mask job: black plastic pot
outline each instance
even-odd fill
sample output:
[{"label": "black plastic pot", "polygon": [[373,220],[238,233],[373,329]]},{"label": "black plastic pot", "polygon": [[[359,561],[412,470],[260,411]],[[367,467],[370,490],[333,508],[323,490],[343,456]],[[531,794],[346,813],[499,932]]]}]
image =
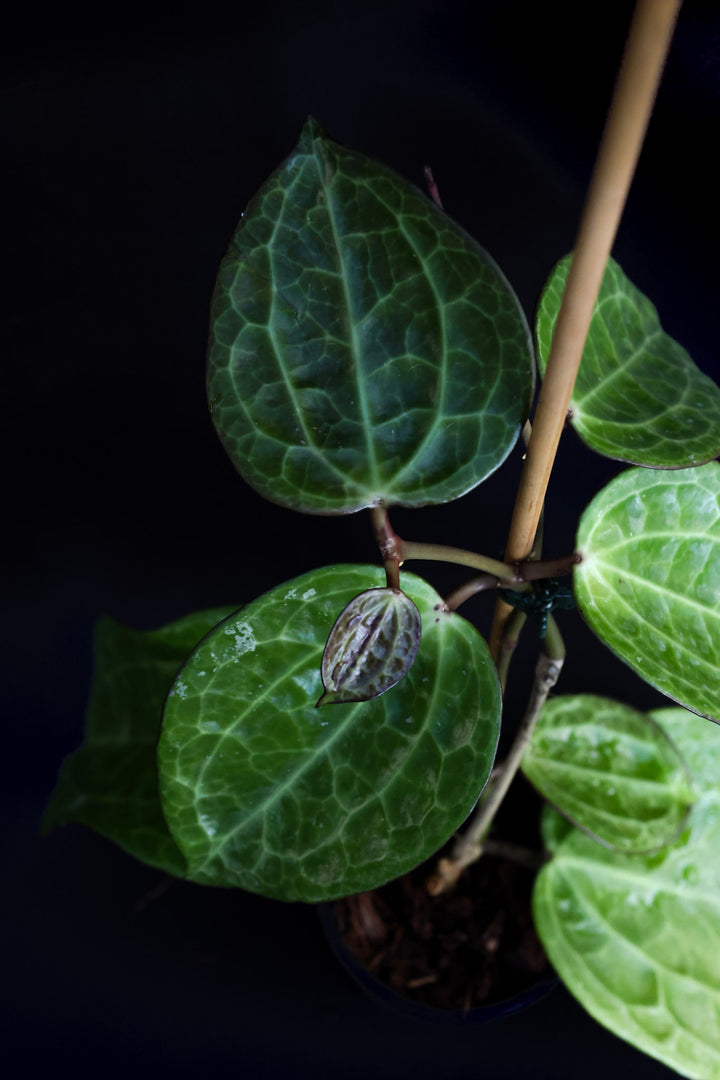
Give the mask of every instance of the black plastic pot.
[{"label": "black plastic pot", "polygon": [[560,980],[554,973],[540,976],[537,982],[516,994],[502,1000],[468,1009],[443,1009],[409,999],[397,993],[371,973],[345,943],[332,903],[318,905],[318,915],[328,944],[344,968],[355,981],[376,1003],[398,1015],[408,1017],[423,1023],[449,1025],[476,1026],[504,1017],[525,1009],[544,998],[558,985]]}]

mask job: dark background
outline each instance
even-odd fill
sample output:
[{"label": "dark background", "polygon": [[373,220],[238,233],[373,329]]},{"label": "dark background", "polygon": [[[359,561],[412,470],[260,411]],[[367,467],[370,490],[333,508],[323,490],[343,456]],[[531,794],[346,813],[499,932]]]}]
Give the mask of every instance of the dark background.
[{"label": "dark background", "polygon": [[[447,210],[491,252],[514,285],[529,317],[547,272],[572,243],[632,5],[470,0],[291,4],[269,0],[249,8],[187,2],[137,8],[111,4],[95,15],[11,5],[5,9],[2,69],[4,224],[5,541],[4,745],[4,990],[5,1048],[17,1053],[17,1075],[71,1068],[76,1076],[142,1074],[357,1077],[601,1077],[614,1068],[648,1079],[672,1074],[603,1031],[561,990],[516,1018],[459,1033],[385,1015],[356,989],[325,948],[313,909],[179,883],[148,904],[162,877],[89,832],[73,826],[38,839],[38,821],[63,757],[79,743],[90,675],[92,623],[106,611],[137,628],[153,628],[193,609],[255,597],[265,588],[328,561],[376,560],[365,518],[305,519],[262,502],[234,473],[207,418],[203,386],[208,304],[219,259],[246,201],[291,148],[307,113],[317,116],[336,139],[386,162],[420,185],[425,162],[433,165]],[[686,0],[648,140],[614,252],[628,274],[656,302],[667,330],[682,341],[702,368],[717,377],[717,165],[720,21],[713,4]],[[517,454],[505,472],[457,504],[393,517],[401,534],[502,552]],[[548,504],[547,555],[570,551],[578,512],[617,467],[587,453],[571,433],[565,437]],[[571,613],[563,622],[574,649],[559,689],[611,693],[642,708],[665,702],[600,649]],[[417,568],[445,592],[465,575],[429,566]],[[467,616],[486,618],[479,598]]]}]

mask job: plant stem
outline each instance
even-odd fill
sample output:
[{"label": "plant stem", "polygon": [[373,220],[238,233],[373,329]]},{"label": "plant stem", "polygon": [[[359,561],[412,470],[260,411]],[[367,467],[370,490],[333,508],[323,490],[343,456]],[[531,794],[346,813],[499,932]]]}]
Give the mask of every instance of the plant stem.
[{"label": "plant stem", "polygon": [[402,561],[413,560],[440,561],[474,568],[501,580],[509,586],[521,580],[513,567],[501,561],[476,553],[455,547],[437,544],[399,540]]},{"label": "plant stem", "polygon": [[573,567],[579,563],[580,558],[577,554],[550,560],[525,560],[517,565],[517,573],[522,581],[527,582],[552,577],[558,577],[571,573]]},{"label": "plant stem", "polygon": [[390,578],[396,579],[399,566],[409,560],[441,561],[447,563],[471,567],[483,571],[485,576],[479,584],[468,583],[468,595],[486,588],[501,585],[508,588],[521,587],[528,581],[569,573],[576,560],[575,554],[554,560],[525,562],[513,566],[481,554],[450,546],[404,540],[393,531],[386,509],[379,506],[372,508],[371,513],[374,532],[388,578],[388,586],[398,588],[398,584],[391,585]]},{"label": "plant stem", "polygon": [[511,615],[504,625],[497,661],[497,672],[503,694],[506,686],[510,664],[522,630],[527,618],[526,613],[518,609],[511,608]]},{"label": "plant stem", "polygon": [[[527,582],[570,573],[579,558],[574,554],[550,560],[527,560],[511,565],[481,554],[449,546],[402,540],[397,537],[401,561],[415,560],[438,561],[471,567],[482,570],[488,575],[497,579],[496,583],[503,587],[511,588],[522,585]],[[480,588],[488,587],[484,583]]]},{"label": "plant stem", "polygon": [[486,840],[483,846],[483,854],[506,859],[524,867],[537,870],[548,860],[544,853],[530,849],[508,842],[492,840]]},{"label": "plant stem", "polygon": [[374,506],[371,510],[371,518],[376,541],[380,551],[386,574],[386,584],[388,588],[399,589],[399,568],[402,560],[399,551],[399,539],[392,528],[386,510],[381,506]]},{"label": "plant stem", "polygon": [[[510,582],[500,580],[492,574],[487,573],[469,580],[450,594],[443,603],[443,609],[447,611],[457,610],[466,600],[480,592],[501,587],[520,592],[528,591],[531,581],[568,574],[578,561],[578,557],[573,555],[553,560],[526,561],[516,565],[514,579]],[[518,640],[517,634],[508,636],[504,634],[497,663],[499,671],[502,654],[507,655],[507,665]],[[523,622],[518,624],[518,634]]]},{"label": "plant stem", "polygon": [[472,596],[482,591],[497,588],[499,583],[497,578],[489,574],[485,574],[470,580],[455,590],[447,596],[442,606],[444,610],[451,611],[455,611],[467,600]]},{"label": "plant stem", "polygon": [[[682,0],[638,0],[586,201],[553,338],[514,509],[506,551],[506,561],[512,563],[526,558],[532,547],[550,475],[567,412],[596,299],[646,131],[672,34]],[[490,645],[497,658],[502,629],[511,609],[501,601],[497,605]]]},{"label": "plant stem", "polygon": [[424,174],[429,194],[432,199],[439,208],[443,210],[443,205],[439,193],[438,187],[434,179],[431,166],[425,164],[424,169]]},{"label": "plant stem", "polygon": [[538,659],[532,691],[522,723],[501,771],[489,784],[485,795],[479,803],[468,828],[457,840],[449,857],[439,860],[435,874],[426,882],[429,895],[438,895],[453,888],[463,870],[481,856],[484,849],[484,839],[518,769],[540,712],[562,669],[563,659],[553,659],[544,653]]},{"label": "plant stem", "polygon": [[548,614],[547,619],[547,628],[545,638],[545,652],[550,659],[558,662],[562,665],[566,655],[565,645],[555,619],[552,614]]},{"label": "plant stem", "polygon": [[[510,614],[503,626],[496,661],[497,671],[503,697],[505,692],[511,662],[526,622],[527,615],[519,609],[511,609]],[[542,552],[544,527],[545,507],[543,503],[532,549],[527,561],[538,560]],[[528,419],[522,428],[522,437],[526,451],[532,432],[532,425]]]}]

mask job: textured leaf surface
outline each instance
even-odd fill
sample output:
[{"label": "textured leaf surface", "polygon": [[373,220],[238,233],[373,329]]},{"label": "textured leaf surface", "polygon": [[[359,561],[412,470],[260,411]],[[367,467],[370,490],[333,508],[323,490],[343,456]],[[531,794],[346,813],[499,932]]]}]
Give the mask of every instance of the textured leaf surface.
[{"label": "textured leaf surface", "polygon": [[[646,466],[664,468],[688,467],[708,461],[720,454],[720,388],[699,370],[684,348],[662,330],[654,305],[632,284],[615,261],[610,258],[596,305],[571,401],[572,425],[588,446],[606,456]],[[556,266],[541,297],[536,324],[539,365],[544,373],[570,262],[569,255]]]},{"label": "textured leaf surface", "polygon": [[295,150],[250,202],[220,268],[212,308],[207,391],[214,423],[236,468],[265,498],[307,512],[344,513],[383,502],[412,506],[449,501],[472,489],[504,460],[516,440],[529,406],[533,366],[529,332],[514,293],[486,252],[421,193],[389,169],[328,139],[314,120],[307,121]]},{"label": "textured leaf surface", "polygon": [[500,703],[497,678],[486,645],[475,629],[458,615],[433,611],[439,598],[431,587],[412,574],[401,574],[401,586],[418,606],[423,620],[422,644],[409,674],[391,690],[372,701],[315,709],[321,691],[320,666],[325,642],[339,611],[359,592],[384,584],[385,573],[377,567],[335,566],[314,571],[266,593],[206,637],[180,673],[167,702],[159,751],[163,805],[173,836],[187,859],[189,876],[200,883],[240,887],[282,899],[314,901],[370,889],[410,869],[440,847],[469,812],[488,777],[498,738]]},{"label": "textured leaf surface", "polygon": [[328,638],[322,658],[321,675],[325,691],[317,705],[371,700],[396,685],[412,666],[419,646],[422,626],[420,613],[413,601],[398,589],[384,587],[368,590],[353,599],[340,614]]},{"label": "textured leaf surface", "polygon": [[65,761],[42,825],[45,831],[64,821],[84,824],[119,844],[126,851],[147,863],[177,875],[184,875],[185,861],[171,837],[160,807],[156,753],[164,700],[179,669],[202,636],[235,609],[226,607],[190,615],[153,632],[138,632],[125,627],[108,617],[99,621],[96,629],[94,676],[86,719],[85,741],[81,747]]},{"label": "textured leaf surface", "polygon": [[600,1023],[685,1076],[713,1080],[720,1076],[720,783],[720,729],[681,709],[672,707],[651,714],[665,729],[690,767],[697,798],[681,838],[671,847],[653,856],[628,855],[607,850],[584,834],[563,824],[554,810],[545,811],[544,834],[554,845],[553,859],[538,874],[533,899],[535,922],[549,958],[568,988]]},{"label": "textured leaf surface", "polygon": [[647,716],[617,702],[590,694],[554,697],[545,704],[522,762],[523,772],[544,797],[573,822],[606,843],[621,850],[641,852],[664,846],[677,838],[694,797],[682,759],[664,731]]},{"label": "textured leaf surface", "polygon": [[632,468],[610,482],[589,505],[580,521],[576,546],[583,560],[574,570],[574,588],[577,606],[595,633],[646,681],[686,707],[717,720],[720,716],[720,464],[712,462],[703,466],[671,473]]}]

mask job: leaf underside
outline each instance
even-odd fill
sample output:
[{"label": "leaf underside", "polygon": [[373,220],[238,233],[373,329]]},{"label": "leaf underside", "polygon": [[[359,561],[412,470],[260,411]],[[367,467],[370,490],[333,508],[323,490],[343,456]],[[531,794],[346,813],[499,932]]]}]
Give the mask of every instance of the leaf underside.
[{"label": "leaf underside", "polygon": [[544,834],[554,855],[537,876],[533,900],[535,923],[551,962],[567,986],[594,1018],[618,1035],[687,1077],[714,1080],[720,1073],[720,755],[720,730],[680,708],[667,708],[650,714],[670,736],[689,766],[697,798],[681,837],[673,846],[654,856],[628,855],[606,849],[547,809],[543,819]]},{"label": "leaf underside", "polygon": [[580,519],[576,547],[582,559],[572,575],[577,607],[596,635],[648,683],[692,711],[720,721],[720,464],[712,462],[680,471],[657,472],[638,468],[627,470],[608,484],[589,505]]},{"label": "leaf underside", "polygon": [[524,773],[545,799],[574,823],[604,843],[623,851],[644,852],[664,846],[677,838],[694,797],[682,759],[661,728],[648,717],[627,706],[591,694],[553,697],[544,707],[521,765]]},{"label": "leaf underside", "polygon": [[44,832],[63,822],[88,825],[146,863],[181,877],[186,869],[184,859],[169,833],[160,805],[156,753],[164,700],[177,672],[198,641],[218,622],[228,616],[235,608],[225,607],[190,615],[155,631],[134,631],[106,617],[96,626],[94,676],[87,713],[84,744],[63,763],[56,788],[43,819]]},{"label": "leaf underside", "polygon": [[[587,445],[605,456],[652,468],[683,468],[707,462],[720,454],[720,388],[699,370],[683,347],[662,330],[655,307],[632,283],[613,259],[609,259],[589,330],[570,405],[572,426]],[[536,321],[538,360],[543,376],[570,263],[570,255],[557,264],[543,291]]]},{"label": "leaf underside", "polygon": [[500,699],[496,673],[484,641],[470,624],[457,615],[433,611],[439,596],[417,576],[402,573],[401,585],[420,610],[424,631],[416,660],[406,677],[385,694],[370,701],[315,708],[321,689],[320,668],[325,641],[339,611],[359,592],[384,584],[384,571],[374,566],[333,566],[311,572],[269,592],[220,625],[200,645],[180,673],[166,705],[159,755],[163,804],[171,832],[187,860],[189,877],[200,883],[240,887],[280,899],[315,901],[371,889],[405,872],[436,851],[467,815],[488,778],[499,732]]},{"label": "leaf underside", "polygon": [[309,119],[294,150],[250,202],[220,267],[212,307],[207,392],[213,421],[236,468],[266,499],[311,513],[348,513],[380,503],[413,506],[449,501],[472,489],[503,461],[514,444],[529,407],[534,376],[529,330],[515,295],[490,257],[423,194],[389,169],[328,139],[314,120]]}]

